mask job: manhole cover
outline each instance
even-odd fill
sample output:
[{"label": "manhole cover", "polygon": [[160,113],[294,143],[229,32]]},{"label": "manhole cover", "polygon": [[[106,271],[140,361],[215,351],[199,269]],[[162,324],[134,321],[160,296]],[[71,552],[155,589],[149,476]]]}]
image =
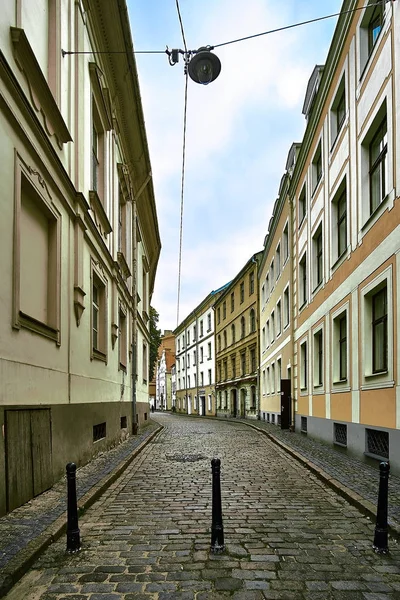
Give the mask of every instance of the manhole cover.
[{"label": "manhole cover", "polygon": [[189,454],[187,455],[175,454],[173,455],[166,455],[167,460],[175,461],[176,462],[194,462],[207,459],[207,457],[201,454]]}]

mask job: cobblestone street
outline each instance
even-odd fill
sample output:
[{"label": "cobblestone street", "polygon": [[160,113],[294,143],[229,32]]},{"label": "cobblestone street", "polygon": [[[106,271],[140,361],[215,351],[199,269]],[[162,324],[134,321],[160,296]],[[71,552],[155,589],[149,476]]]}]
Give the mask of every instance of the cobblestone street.
[{"label": "cobblestone street", "polygon": [[[65,553],[65,536],[51,546],[7,596],[7,600],[215,600],[226,599],[375,600],[400,598],[400,551],[395,541],[390,539],[390,555],[375,555],[371,548],[374,534],[374,525],[371,521],[265,436],[251,428],[236,423],[188,418],[159,413],[153,418],[165,427],[131,463],[123,474],[85,514],[80,521],[82,551],[74,556]],[[211,472],[210,461],[214,456],[221,459],[222,504],[226,550],[224,554],[215,556],[209,553],[211,520]]]}]

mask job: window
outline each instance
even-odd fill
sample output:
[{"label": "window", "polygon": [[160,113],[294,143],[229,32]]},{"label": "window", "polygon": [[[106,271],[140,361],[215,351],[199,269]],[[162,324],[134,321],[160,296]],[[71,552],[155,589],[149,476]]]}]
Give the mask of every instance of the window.
[{"label": "window", "polygon": [[285,329],[289,324],[290,320],[290,306],[289,291],[289,287],[288,287],[284,290],[283,307],[284,316],[283,314],[284,326]]},{"label": "window", "polygon": [[348,373],[347,374],[348,356],[347,329],[347,309],[339,314],[335,315],[333,319],[333,384],[347,381]]},{"label": "window", "polygon": [[100,440],[106,438],[106,422],[102,422],[104,423],[97,424],[93,426],[93,442],[99,441]]},{"label": "window", "polygon": [[323,385],[323,332],[320,328],[314,335],[314,387],[319,387]]},{"label": "window", "polygon": [[201,346],[200,349],[200,363],[203,363],[204,357],[203,350],[203,346]]},{"label": "window", "polygon": [[196,350],[194,350],[193,353],[193,366],[197,365],[196,364],[196,360],[197,356],[196,354]]},{"label": "window", "polygon": [[281,302],[280,299],[277,303],[276,312],[276,331],[278,337],[281,333],[281,328],[282,330],[281,323]]},{"label": "window", "polygon": [[272,311],[271,316],[271,342],[273,342],[275,338],[275,313],[276,312]]},{"label": "window", "polygon": [[266,302],[269,298],[270,290],[269,278],[269,274],[267,274],[266,277]]},{"label": "window", "polygon": [[207,325],[208,323],[207,331],[210,332],[212,328],[211,319],[211,314],[208,314],[207,319]]},{"label": "window", "polygon": [[249,275],[249,295],[252,295],[254,292],[254,271],[252,271]]},{"label": "window", "polygon": [[148,353],[147,344],[143,342],[142,353],[142,366],[143,384],[147,384],[148,378]]},{"label": "window", "polygon": [[262,285],[261,295],[261,299],[262,307],[264,307],[266,301],[265,294],[265,284]]},{"label": "window", "polygon": [[282,241],[283,249],[283,266],[285,263],[289,256],[289,226],[287,222],[286,224],[283,231],[283,237]]},{"label": "window", "polygon": [[217,310],[217,323],[220,324],[221,317],[220,312],[220,307],[218,307]]},{"label": "window", "polygon": [[226,319],[226,301],[224,301],[223,304],[223,319]]},{"label": "window", "polygon": [[188,329],[187,334],[187,345],[190,345],[190,332]]},{"label": "window", "polygon": [[241,374],[243,377],[246,373],[246,353],[244,352],[240,354],[241,362]]},{"label": "window", "polygon": [[299,291],[300,305],[300,309],[306,304],[308,295],[307,292],[307,257],[305,252],[299,263]]},{"label": "window", "polygon": [[241,282],[240,285],[240,303],[243,303],[244,301],[244,282]]},{"label": "window", "polygon": [[266,330],[265,325],[262,329],[262,341],[261,339],[262,349],[261,347],[262,352],[264,352],[266,347]]},{"label": "window", "polygon": [[[14,226],[14,291],[13,324],[16,329],[25,328],[51,339],[59,345],[60,341],[60,226],[59,215],[48,201],[50,195],[45,181],[38,172],[31,169],[30,178],[21,161],[17,156],[18,181],[16,188],[16,200]],[[36,175],[43,185],[39,188],[33,178]]]},{"label": "window", "polygon": [[194,325],[193,328],[193,341],[196,341],[196,333],[197,333],[196,329],[196,325]]},{"label": "window", "polygon": [[227,346],[227,333],[225,329],[223,332],[224,348],[228,347]]},{"label": "window", "polygon": [[201,320],[200,323],[200,337],[203,337],[204,333],[203,326],[203,320]]},{"label": "window", "polygon": [[387,288],[385,287],[372,295],[371,301],[372,307],[372,373],[379,373],[386,372],[388,367],[388,319],[387,296]]},{"label": "window", "polygon": [[119,359],[120,367],[126,370],[127,362],[127,326],[126,315],[120,307],[119,316]]},{"label": "window", "polygon": [[266,394],[266,373],[265,368],[262,372],[262,395],[265,396]]},{"label": "window", "polygon": [[233,323],[231,326],[231,334],[232,344],[234,344],[236,340],[235,339],[235,326]]},{"label": "window", "polygon": [[119,202],[118,225],[118,251],[122,253],[126,259],[127,255],[126,248],[127,238],[127,227],[126,206],[126,202],[124,197],[122,191],[121,185],[119,185]]},{"label": "window", "polygon": [[218,381],[222,381],[222,370],[221,361],[219,361],[217,366],[218,370]]},{"label": "window", "polygon": [[234,292],[232,292],[230,297],[231,303],[231,312],[234,312],[235,305],[234,298]]},{"label": "window", "polygon": [[386,116],[379,126],[369,146],[369,163],[370,169],[369,173],[370,189],[370,215],[375,211],[386,196],[387,192],[387,123]]},{"label": "window", "polygon": [[341,130],[345,120],[346,114],[345,80],[344,74],[340,83],[334,100],[332,106],[330,116],[331,140],[331,146],[333,146]]},{"label": "window", "polygon": [[228,378],[228,373],[227,360],[226,358],[223,362],[224,379],[226,381]]},{"label": "window", "polygon": [[221,335],[218,335],[218,350],[220,353],[221,349]]},{"label": "window", "polygon": [[339,445],[342,446],[347,447],[347,426],[346,424],[338,423],[334,423],[334,443]]},{"label": "window", "polygon": [[301,390],[306,390],[308,385],[308,362],[307,345],[306,341],[300,345],[300,384]]},{"label": "window", "polygon": [[320,224],[313,238],[313,243],[314,259],[313,263],[314,277],[314,290],[323,283],[323,247],[322,228],[322,224]]},{"label": "window", "polygon": [[188,385],[189,390],[191,386],[190,381],[190,375],[188,375],[187,377]]},{"label": "window", "polygon": [[366,9],[362,19],[359,33],[360,37],[360,71],[362,75],[367,65],[375,47],[383,26],[384,14],[384,2],[377,3],[370,0],[369,5]]},{"label": "window", "polygon": [[243,339],[245,336],[245,319],[243,315],[241,318],[241,338]]},{"label": "window", "polygon": [[251,309],[250,314],[250,332],[253,333],[256,331],[256,321],[255,310],[253,309]]},{"label": "window", "polygon": [[344,255],[347,249],[347,199],[346,182],[345,179],[343,183],[340,187],[332,203],[332,237],[333,257],[335,262]]},{"label": "window", "polygon": [[270,393],[270,367],[268,366],[266,370],[266,392],[268,396]]},{"label": "window", "polygon": [[298,202],[299,207],[298,210],[298,215],[299,227],[301,226],[305,218],[307,213],[306,194],[306,186],[304,185],[301,191]]},{"label": "window", "polygon": [[388,460],[389,458],[389,435],[387,431],[384,431],[373,429],[366,428],[366,453],[381,458]]},{"label": "window", "polygon": [[301,432],[307,433],[307,417],[302,416],[301,419]]},{"label": "window", "polygon": [[208,360],[211,360],[212,358],[212,349],[211,342],[209,342],[208,345]]},{"label": "window", "polygon": [[256,410],[256,388],[257,387],[253,386],[251,388],[251,410]]},{"label": "window", "polygon": [[276,365],[277,363],[277,391],[280,392],[281,390],[281,382],[282,374],[281,359],[278,359]]},{"label": "window", "polygon": [[274,394],[275,392],[276,387],[275,374],[275,363],[272,363],[271,368],[271,393]]},{"label": "window", "polygon": [[276,269],[276,278],[278,279],[280,275],[281,267],[281,252],[280,245],[279,243],[276,249],[275,259]]},{"label": "window", "polygon": [[317,149],[312,162],[312,176],[313,194],[314,194],[319,183],[322,177],[322,161],[321,142],[320,142]]},{"label": "window", "polygon": [[257,368],[256,353],[256,349],[254,348],[253,347],[250,351],[251,370],[252,373],[256,372]]},{"label": "window", "polygon": [[188,353],[187,356],[187,369],[190,369],[190,353]]},{"label": "window", "polygon": [[272,260],[270,267],[270,276],[271,288],[272,290],[275,282],[274,275],[274,261]]},{"label": "window", "polygon": [[271,321],[267,320],[266,325],[266,347],[268,348],[270,344],[271,339],[270,332],[270,322]]},{"label": "window", "polygon": [[92,354],[94,358],[106,361],[106,291],[105,284],[101,278],[92,270]]},{"label": "window", "polygon": [[235,378],[236,376],[236,357],[234,356],[231,357],[231,362],[232,378]]},{"label": "window", "polygon": [[224,409],[227,410],[228,408],[228,393],[225,389],[224,396]]}]

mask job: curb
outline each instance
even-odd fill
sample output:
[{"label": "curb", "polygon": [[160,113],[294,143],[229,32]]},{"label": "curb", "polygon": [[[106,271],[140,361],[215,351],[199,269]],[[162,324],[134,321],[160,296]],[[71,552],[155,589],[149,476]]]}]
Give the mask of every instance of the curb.
[{"label": "curb", "polygon": [[[2,582],[0,579],[0,598],[4,597],[11,589],[23,576],[45,550],[65,533],[67,528],[67,511],[60,515],[49,527],[30,542],[12,558],[3,570],[2,575]],[[164,427],[158,424],[158,428],[153,432],[134,449],[129,457],[123,461],[112,471],[96,484],[78,500],[78,513],[80,517],[115,481],[126,469],[134,459],[160,432]]]}]

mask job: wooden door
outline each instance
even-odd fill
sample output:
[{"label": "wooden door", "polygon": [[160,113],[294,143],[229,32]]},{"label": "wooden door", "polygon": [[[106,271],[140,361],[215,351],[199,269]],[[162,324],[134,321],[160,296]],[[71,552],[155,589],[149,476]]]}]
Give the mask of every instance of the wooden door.
[{"label": "wooden door", "polygon": [[291,425],[292,414],[291,401],[291,379],[281,379],[281,429],[289,429]]},{"label": "wooden door", "polygon": [[33,492],[35,496],[48,489],[52,484],[52,466],[50,410],[31,410],[32,461],[33,467]]}]

